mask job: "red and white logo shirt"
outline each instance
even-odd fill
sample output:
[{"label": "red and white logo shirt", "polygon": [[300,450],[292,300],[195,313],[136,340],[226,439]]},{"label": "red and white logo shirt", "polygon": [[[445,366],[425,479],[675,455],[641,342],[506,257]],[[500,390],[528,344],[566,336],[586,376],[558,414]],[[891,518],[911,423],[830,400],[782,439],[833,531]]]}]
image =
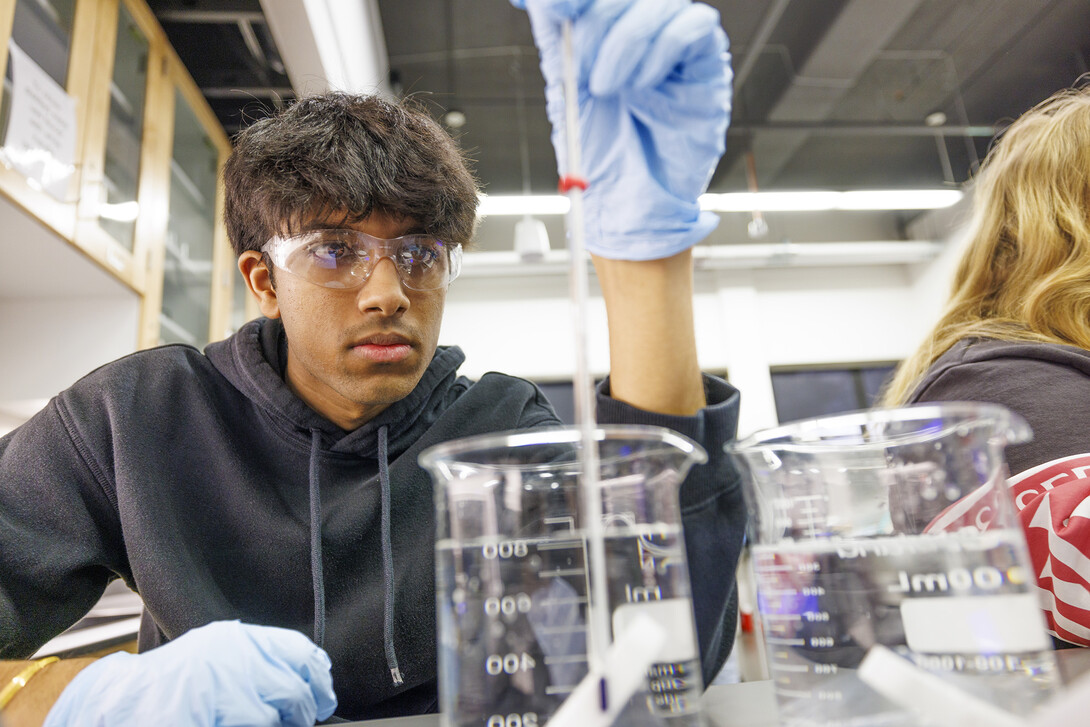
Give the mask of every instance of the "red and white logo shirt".
[{"label": "red and white logo shirt", "polygon": [[1008,481],[1026,536],[1050,632],[1062,640],[1084,646],[1090,646],[1090,552],[1090,452],[1056,459],[1032,468],[1012,477]]},{"label": "red and white logo shirt", "polygon": [[[1066,642],[1090,647],[1090,505],[1090,452],[1060,458],[1031,468],[1008,479],[1008,487],[1013,498],[1027,539],[1029,554],[1037,580],[1039,594],[1050,633]],[[925,532],[953,531],[965,527],[987,530],[996,509],[996,497],[1001,496],[993,483],[988,483],[949,506],[926,527]]]}]

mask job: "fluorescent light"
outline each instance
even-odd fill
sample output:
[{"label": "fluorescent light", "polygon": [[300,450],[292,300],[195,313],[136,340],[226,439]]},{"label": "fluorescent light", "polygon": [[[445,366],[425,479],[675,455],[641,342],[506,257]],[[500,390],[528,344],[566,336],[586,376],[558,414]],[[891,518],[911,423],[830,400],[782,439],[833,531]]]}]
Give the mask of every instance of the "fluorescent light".
[{"label": "fluorescent light", "polygon": [[559,215],[566,214],[569,208],[569,200],[566,196],[558,195],[516,195],[510,196],[488,195],[481,195],[478,216],[501,215]]},{"label": "fluorescent light", "polygon": [[261,0],[260,4],[296,95],[300,97],[328,90],[375,93],[390,97],[388,58],[376,0]]},{"label": "fluorescent light", "polygon": [[799,191],[797,192],[776,192],[705,194],[700,197],[701,209],[714,211],[729,212],[774,211],[815,211],[835,209],[838,192],[824,191]]},{"label": "fluorescent light", "polygon": [[814,190],[775,192],[708,194],[700,196],[701,209],[728,212],[751,212],[861,210],[898,210],[937,209],[952,206],[962,198],[961,190],[943,189],[918,190],[856,190],[843,192]]},{"label": "fluorescent light", "polygon": [[[864,190],[842,191],[809,190],[774,192],[705,194],[700,197],[700,209],[720,212],[768,212],[937,209],[952,206],[963,197],[961,190],[945,189],[921,189],[917,190]],[[560,195],[482,195],[478,212],[479,216],[502,215],[561,215],[567,213],[569,206],[568,198]]]},{"label": "fluorescent light", "polygon": [[895,209],[899,210],[916,209],[937,209],[949,207],[955,204],[962,198],[963,194],[960,190],[944,189],[935,189],[931,190],[863,190],[843,192],[837,209],[848,210],[880,210]]}]

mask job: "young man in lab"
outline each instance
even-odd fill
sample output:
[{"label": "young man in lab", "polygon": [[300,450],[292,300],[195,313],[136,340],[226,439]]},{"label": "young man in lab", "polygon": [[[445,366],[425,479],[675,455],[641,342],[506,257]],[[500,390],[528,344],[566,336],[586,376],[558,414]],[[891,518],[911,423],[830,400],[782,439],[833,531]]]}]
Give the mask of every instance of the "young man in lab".
[{"label": "young man in lab", "polygon": [[[416,458],[427,446],[474,434],[560,423],[538,390],[525,381],[493,373],[474,383],[456,375],[462,351],[437,345],[445,294],[475,226],[476,186],[454,144],[424,113],[377,98],[332,94],[305,99],[242,133],[225,171],[227,227],[243,274],[265,317],[203,352],[179,345],[141,352],[102,367],[54,399],[40,414],[0,442],[0,658],[23,659],[84,614],[116,576],[140,593],[146,608],[139,639],[142,653],[48,663],[0,662],[0,683],[30,670],[3,716],[14,724],[81,725],[308,725],[332,715],[361,720],[437,709],[433,487]],[[681,497],[703,672],[713,677],[731,648],[735,626],[734,575],[744,520],[738,479],[721,450],[736,430],[738,392],[698,370],[693,326],[691,249],[715,224],[696,204],[723,150],[731,99],[726,37],[713,8],[689,1],[526,0],[543,67],[555,148],[565,169],[561,29],[564,18],[573,19],[586,178],[587,238],[608,310],[612,372],[597,394],[600,421],[664,425],[700,441],[711,457],[682,484]]]}]

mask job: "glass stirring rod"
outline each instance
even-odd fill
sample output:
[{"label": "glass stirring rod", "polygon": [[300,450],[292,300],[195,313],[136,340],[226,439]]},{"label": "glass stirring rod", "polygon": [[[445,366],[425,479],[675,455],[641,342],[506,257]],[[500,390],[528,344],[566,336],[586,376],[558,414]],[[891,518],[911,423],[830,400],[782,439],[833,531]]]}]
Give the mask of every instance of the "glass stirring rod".
[{"label": "glass stirring rod", "polygon": [[611,643],[611,623],[608,595],[597,440],[595,436],[596,422],[594,384],[589,370],[587,324],[588,273],[586,264],[583,193],[587,185],[581,174],[579,123],[579,101],[574,58],[571,20],[565,20],[563,27],[563,61],[567,168],[560,181],[561,191],[569,196],[570,208],[566,219],[570,259],[570,291],[574,321],[576,365],[573,386],[575,412],[581,435],[581,445],[578,451],[587,542],[591,591],[588,608],[588,662],[591,673],[599,675],[599,702],[602,713],[609,710],[609,695],[604,656]]}]

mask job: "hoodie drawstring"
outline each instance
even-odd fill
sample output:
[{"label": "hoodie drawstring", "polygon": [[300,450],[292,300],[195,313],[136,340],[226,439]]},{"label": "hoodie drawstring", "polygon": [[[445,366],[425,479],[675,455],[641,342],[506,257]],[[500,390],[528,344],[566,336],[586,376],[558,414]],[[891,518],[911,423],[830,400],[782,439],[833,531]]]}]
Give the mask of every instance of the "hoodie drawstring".
[{"label": "hoodie drawstring", "polygon": [[321,535],[322,525],[318,460],[321,438],[321,431],[315,427],[311,432],[311,448],[309,464],[310,528],[311,562],[311,570],[314,600],[314,641],[319,647],[323,646],[325,623],[325,601]]},{"label": "hoodie drawstring", "polygon": [[[391,494],[388,467],[388,431],[385,425],[378,430],[378,459],[381,490],[381,536],[383,567],[384,599],[384,618],[383,629],[385,654],[394,686],[400,686],[403,682],[393,642],[394,594],[393,562],[391,532]],[[323,646],[325,625],[325,601],[321,538],[322,528],[318,458],[322,434],[317,428],[311,430],[311,447],[309,469],[311,571],[314,597],[314,642],[319,646]]]},{"label": "hoodie drawstring", "polygon": [[391,533],[391,495],[388,468],[388,428],[384,425],[378,430],[378,459],[381,490],[381,531],[383,566],[384,592],[384,650],[394,686],[402,685],[403,679],[399,668],[393,641],[394,593],[393,563]]}]

